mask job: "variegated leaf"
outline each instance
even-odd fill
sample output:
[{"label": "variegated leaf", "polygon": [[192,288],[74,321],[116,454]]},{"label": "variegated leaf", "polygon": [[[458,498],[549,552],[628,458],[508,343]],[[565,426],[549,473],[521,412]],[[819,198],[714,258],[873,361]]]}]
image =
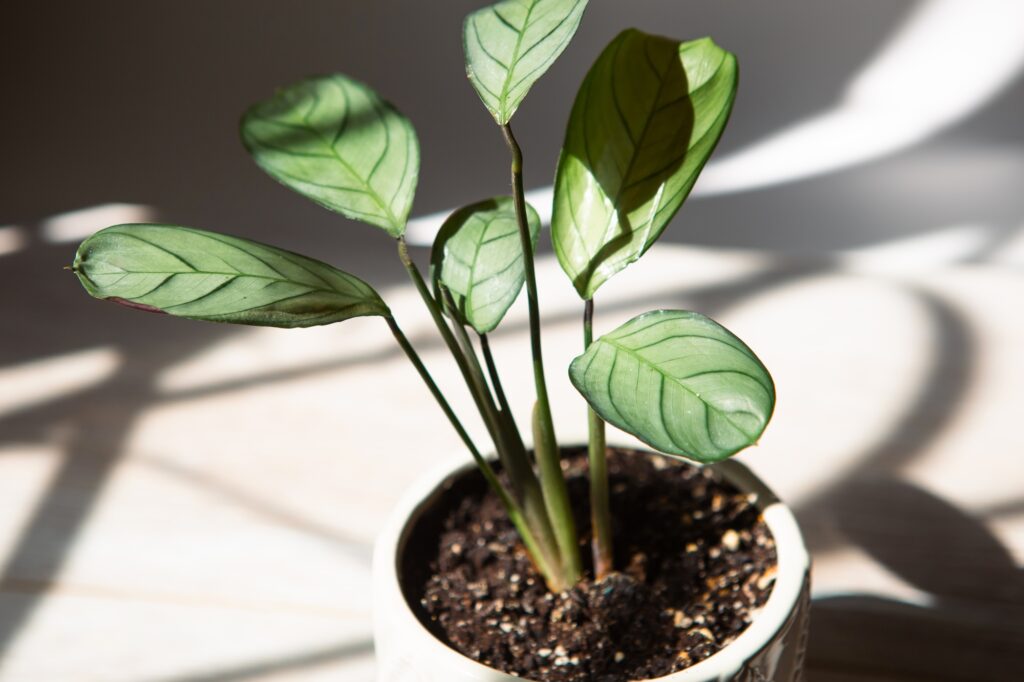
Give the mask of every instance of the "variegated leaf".
[{"label": "variegated leaf", "polygon": [[736,58],[706,38],[683,43],[627,29],[605,49],[584,80],[573,107],[556,176],[552,234],[556,256],[582,298],[589,300],[604,282],[636,260],[658,239],[689,193],[700,172],[719,139],[731,110],[737,83]]},{"label": "variegated leaf", "polygon": [[111,226],[93,235],[80,245],[72,268],[90,295],[134,308],[200,320],[288,328],[328,324],[359,316],[391,314],[374,289],[359,279],[316,260],[251,241],[181,226],[148,224]]},{"label": "variegated leaf", "polygon": [[758,441],[774,410],[775,393],[773,381],[762,363],[744,343],[715,321],[692,311],[658,310],[640,315],[600,338],[570,364],[570,379],[602,419],[632,434],[662,452],[702,462],[719,461]]},{"label": "variegated leaf", "polygon": [[478,94],[499,125],[507,124],[532,86],[548,69],[567,46],[577,30],[588,0],[506,0],[469,14],[464,24],[463,37],[468,76]]},{"label": "variegated leaf", "polygon": [[241,131],[243,142],[259,166],[276,180],[325,207],[353,219],[380,227],[396,238],[404,233],[413,200],[419,172],[419,150],[417,137],[410,122],[368,86],[339,74],[308,79],[279,91],[273,97],[250,108],[243,117]]}]

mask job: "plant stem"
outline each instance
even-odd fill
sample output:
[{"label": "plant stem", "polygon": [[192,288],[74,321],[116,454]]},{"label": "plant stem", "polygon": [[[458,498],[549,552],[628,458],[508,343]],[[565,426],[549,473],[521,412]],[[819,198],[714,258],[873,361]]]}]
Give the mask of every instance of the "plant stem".
[{"label": "plant stem", "polygon": [[500,410],[511,415],[510,409],[490,347],[489,340],[487,334],[478,334],[482,351],[493,391],[498,402]]},{"label": "plant stem", "polygon": [[508,454],[499,432],[499,427],[491,415],[493,410],[487,402],[491,400],[490,393],[481,390],[470,363],[469,357],[464,352],[445,319],[439,305],[430,291],[419,270],[411,258],[404,238],[400,237],[398,241],[399,256],[415,286],[456,363],[470,392],[476,406],[487,427],[499,456],[512,478],[513,485],[518,495],[520,481],[516,480],[506,461]]},{"label": "plant stem", "polygon": [[[478,334],[480,343],[493,390],[500,408],[500,415],[507,430],[514,438],[519,447],[525,452],[525,447],[511,411],[490,346],[488,336],[484,334]],[[554,591],[561,591],[571,586],[572,583],[567,583]],[[540,496],[540,501],[543,506],[543,496],[538,484],[537,492]],[[550,522],[549,518],[545,512],[544,518],[550,529]]]},{"label": "plant stem", "polygon": [[513,196],[522,249],[527,291],[533,369],[537,396],[534,412],[535,450],[545,502],[554,527],[563,562],[566,579],[572,584],[579,580],[581,565],[577,534],[565,478],[560,465],[560,455],[554,431],[543,366],[538,297],[533,255],[533,247],[526,211],[523,183],[523,159],[521,150],[509,125],[505,124],[501,128],[512,157],[511,169]]},{"label": "plant stem", "polygon": [[393,317],[389,315],[385,318],[396,340],[415,368],[448,419],[472,455],[474,459],[480,466],[489,482],[493,480],[499,488],[505,489],[497,481],[490,465],[482,456],[467,432],[438,387],[416,351]]},{"label": "plant stem", "polygon": [[407,244],[404,237],[399,237],[397,241],[399,257],[427,308],[438,330],[453,356],[468,383],[468,369],[465,362],[458,350],[458,346],[454,337],[444,318],[439,306],[435,300],[415,263],[409,254]]},{"label": "plant stem", "polygon": [[[591,519],[593,532],[592,547],[595,577],[599,582],[613,570],[613,543],[609,499],[609,489],[605,432],[605,424],[592,408],[588,407],[588,451],[590,482]],[[584,341],[584,351],[590,346],[593,340],[592,326],[594,306],[593,299],[585,300],[583,321]]]},{"label": "plant stem", "polygon": [[[468,356],[463,350],[445,319],[437,302],[429,290],[418,268],[411,258],[404,237],[397,240],[399,257],[431,315],[434,322],[457,364],[479,412],[487,427],[499,457],[512,483],[516,499],[522,503],[522,517],[530,530],[529,534],[520,533],[538,568],[544,575],[550,589],[557,592],[569,587],[576,580],[568,581],[564,574],[564,564],[540,485],[523,448],[518,452],[510,446],[500,422],[496,417],[492,399],[485,382],[481,385],[474,373],[469,360],[477,361],[470,347]],[[483,378],[476,361],[477,373]]]},{"label": "plant stem", "polygon": [[[472,384],[471,389],[481,397],[485,420],[492,430],[492,435],[498,442],[498,447],[506,453],[508,462],[504,462],[511,480],[521,489],[529,485],[529,479],[536,478],[528,459],[520,437],[518,442],[504,423],[494,402],[472,343],[463,325],[456,321],[453,324],[456,340],[469,369],[469,376]],[[454,302],[449,291],[442,286],[440,290],[443,304],[450,313],[455,310]]]},{"label": "plant stem", "polygon": [[[505,452],[504,465],[522,500],[526,521],[535,531],[538,547],[548,565],[561,566],[560,552],[544,500],[540,484],[529,461],[525,447],[510,414],[499,412],[490,393],[474,348],[465,328],[454,314],[455,306],[449,290],[441,285],[440,290],[442,302],[453,321],[456,339],[470,369],[471,389],[480,395],[485,412],[484,417],[492,431],[492,436],[501,451]],[[559,571],[545,575],[550,588],[558,593],[570,586]]]},{"label": "plant stem", "polygon": [[498,402],[499,414],[503,427],[509,435],[516,447],[525,454],[526,450],[521,434],[516,423],[502,385],[497,367],[490,349],[488,335],[477,333],[494,396]]},{"label": "plant stem", "polygon": [[556,573],[557,564],[552,565],[552,559],[547,552],[540,551],[541,545],[525,518],[524,511],[519,504],[500,482],[489,462],[482,456],[435,382],[415,350],[393,316],[387,315],[386,320],[396,340],[415,368],[448,419],[466,446],[491,488],[498,496],[532,556],[538,564],[538,569],[545,575]]}]

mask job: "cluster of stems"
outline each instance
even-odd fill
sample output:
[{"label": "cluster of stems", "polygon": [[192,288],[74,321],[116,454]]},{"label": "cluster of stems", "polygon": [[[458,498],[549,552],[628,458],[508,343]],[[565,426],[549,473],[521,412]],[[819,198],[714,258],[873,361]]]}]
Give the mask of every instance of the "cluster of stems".
[{"label": "cluster of stems", "polygon": [[[538,297],[532,245],[524,197],[522,152],[508,123],[501,128],[511,155],[511,179],[514,208],[521,241],[528,306],[532,362],[536,396],[532,417],[534,449],[531,457],[510,410],[486,334],[478,334],[476,345],[457,314],[450,293],[441,285],[434,295],[410,255],[404,237],[397,241],[399,257],[457,365],[491,439],[508,483],[504,483],[488,460],[480,452],[393,316],[386,318],[391,331],[477,463],[489,485],[500,498],[534,562],[551,590],[558,592],[573,586],[583,576],[580,545],[553,423],[544,371]],[[588,407],[589,453],[592,538],[595,577],[600,580],[612,570],[612,542],[609,509],[604,422]],[[584,342],[587,347],[592,341],[593,301],[587,300],[584,313]]]}]

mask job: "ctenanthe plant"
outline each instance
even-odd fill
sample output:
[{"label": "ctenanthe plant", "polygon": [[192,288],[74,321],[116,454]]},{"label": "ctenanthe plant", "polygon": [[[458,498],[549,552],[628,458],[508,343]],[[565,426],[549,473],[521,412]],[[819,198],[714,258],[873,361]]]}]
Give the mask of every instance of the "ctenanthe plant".
[{"label": "ctenanthe plant", "polygon": [[[111,226],[91,236],[79,246],[72,268],[90,295],[137,309],[214,322],[294,328],[336,323],[362,315],[382,318],[501,501],[551,591],[562,591],[582,579],[583,563],[547,392],[533,254],[543,227],[536,210],[524,201],[524,157],[510,122],[534,83],[548,70],[575,34],[586,8],[587,0],[506,0],[469,14],[462,29],[468,78],[503,136],[510,154],[511,195],[479,199],[454,212],[442,226],[432,247],[430,272],[425,276],[410,256],[404,236],[417,185],[420,158],[417,136],[409,120],[368,86],[341,73],[314,77],[284,88],[246,111],[241,120],[241,141],[259,167],[277,181],[331,211],[380,229],[395,241],[396,252],[450,352],[487,431],[503,477],[470,436],[380,295],[367,283],[325,262],[245,239],[177,225],[137,224]],[[683,42],[627,29],[606,46],[582,82],[569,119],[557,169],[550,235],[558,261],[582,300],[583,353],[571,362],[568,376],[589,405],[588,424],[594,571],[597,580],[614,570],[605,439],[605,421],[635,436],[660,452],[704,464],[721,460],[756,442],[774,411],[773,379],[754,353],[727,329],[695,311],[656,310],[638,316],[600,338],[593,339],[594,298],[602,285],[645,253],[668,227],[718,142],[731,111],[737,84],[736,58],[707,38]],[[536,394],[532,415],[532,454],[513,416],[488,339],[525,286],[528,305],[531,359]]]}]

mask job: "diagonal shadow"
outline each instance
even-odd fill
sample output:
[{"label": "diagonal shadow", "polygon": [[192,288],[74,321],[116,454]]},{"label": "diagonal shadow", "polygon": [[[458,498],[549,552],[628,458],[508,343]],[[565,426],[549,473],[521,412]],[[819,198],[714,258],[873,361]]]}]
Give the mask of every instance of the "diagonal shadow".
[{"label": "diagonal shadow", "polygon": [[927,377],[892,428],[857,461],[861,469],[873,475],[841,480],[825,488],[795,510],[812,554],[824,552],[841,544],[852,544],[866,550],[878,563],[933,599],[925,607],[868,595],[849,595],[815,600],[812,607],[812,627],[808,655],[809,681],[835,672],[850,679],[922,679],[953,682],[1015,679],[1013,671],[1024,671],[1024,575],[1004,546],[979,522],[943,500],[895,477],[923,455],[956,415],[974,380],[978,343],[963,316],[939,296],[911,285],[906,286],[926,311],[933,326],[933,358]]},{"label": "diagonal shadow", "polygon": [[[932,326],[932,362],[925,379],[889,431],[885,434],[857,460],[858,468],[865,471],[896,474],[927,452],[928,447],[942,435],[945,426],[953,421],[961,405],[960,399],[970,390],[976,369],[977,342],[961,314],[939,296],[908,284],[904,288],[921,306]],[[829,520],[829,512],[834,502],[843,492],[844,481],[839,481],[818,491],[795,511],[811,553],[827,551],[843,540],[833,532]]]},{"label": "diagonal shadow", "polygon": [[247,509],[283,526],[330,543],[342,552],[368,564],[372,555],[369,544],[345,535],[329,525],[323,524],[225,482],[178,465],[174,463],[150,457],[140,459],[141,463],[159,472],[224,499],[239,507]]},{"label": "diagonal shadow", "polygon": [[979,516],[987,518],[992,517],[997,518],[1024,514],[1024,499],[996,503],[982,508],[978,510]]},{"label": "diagonal shadow", "polygon": [[[64,455],[55,474],[33,509],[27,523],[0,567],[0,585],[28,576],[42,584],[53,584],[68,559],[72,547],[94,510],[113,471],[123,456],[125,440],[137,418],[155,399],[153,380],[158,373],[188,357],[205,345],[207,337],[201,334],[144,354],[124,353],[125,360],[114,376],[97,389],[89,391],[61,404],[60,422],[68,433]],[[8,601],[0,612],[0,660],[12,644],[17,634],[45,595],[45,591],[26,599]],[[33,421],[55,416],[45,405],[34,417]],[[122,396],[132,396],[132,401],[125,401]]]},{"label": "diagonal shadow", "polygon": [[[849,540],[868,551],[876,561],[915,587],[929,593],[940,607],[962,604],[982,605],[992,614],[1003,612],[1016,615],[1017,625],[1024,629],[1024,571],[1019,569],[1013,556],[978,519],[965,513],[947,501],[904,480],[876,475],[849,480],[834,497],[831,509],[838,527]],[[864,508],[871,509],[870,515],[864,514]]]},{"label": "diagonal shadow", "polygon": [[366,639],[267,660],[219,670],[207,671],[155,679],[147,682],[241,682],[245,680],[261,679],[265,676],[293,672],[370,654],[373,650],[372,640]]},{"label": "diagonal shadow", "polygon": [[808,656],[809,666],[820,673],[832,670],[858,674],[858,679],[891,678],[962,682],[1015,679],[1024,669],[1024,574],[1011,555],[983,524],[949,503],[905,481],[884,477],[849,480],[836,495],[831,510],[842,532],[886,568],[933,597],[930,604],[923,606],[867,595],[848,595],[816,600],[812,606],[812,627]]},{"label": "diagonal shadow", "polygon": [[[724,309],[729,303],[749,295],[823,272],[829,267],[829,261],[824,259],[816,262],[805,259],[799,263],[780,264],[729,282],[723,282],[685,290],[685,301],[700,303],[696,308],[712,311]],[[389,346],[372,351],[335,360],[328,360],[288,369],[260,373],[241,378],[173,392],[162,396],[162,402],[177,402],[260,386],[273,382],[288,381],[374,362],[384,362],[404,355],[397,346]],[[639,294],[601,305],[601,315],[632,310],[637,304],[649,301],[650,296]],[[437,351],[446,347],[440,337],[431,329],[409,337],[416,348],[423,351]],[[524,319],[505,322],[488,335],[491,339],[513,337],[529,330],[529,321]],[[544,315],[544,324],[558,324],[575,321],[580,317],[580,311],[567,311],[562,313]]]}]

